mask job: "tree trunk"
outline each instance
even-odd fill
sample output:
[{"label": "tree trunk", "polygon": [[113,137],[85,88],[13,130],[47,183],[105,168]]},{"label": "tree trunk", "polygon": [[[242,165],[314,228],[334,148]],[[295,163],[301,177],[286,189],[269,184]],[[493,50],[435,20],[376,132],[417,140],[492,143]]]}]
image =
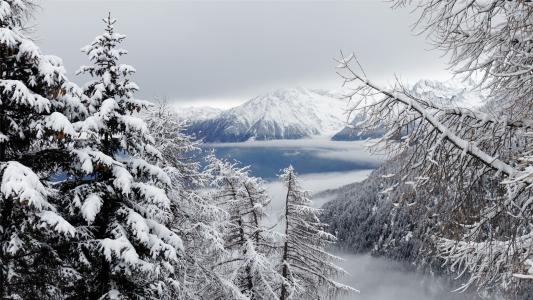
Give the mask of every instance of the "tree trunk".
[{"label": "tree trunk", "polygon": [[[96,288],[94,291],[96,297],[93,299],[99,299],[103,295],[108,292],[111,288],[111,266],[104,255],[101,252],[102,257],[100,257],[100,269],[99,269],[95,279],[96,280],[95,284]],[[111,199],[109,198],[104,200],[104,203],[101,212],[101,217],[98,223],[98,227],[97,236],[95,236],[95,240],[101,240],[107,237],[108,226],[113,208],[111,204]]]},{"label": "tree trunk", "polygon": [[[288,187],[285,204],[285,241],[283,249],[282,260],[282,277],[286,280],[288,276],[288,269],[286,263],[288,256],[288,244],[289,224],[288,220],[289,210],[289,198],[292,187],[291,185],[292,179],[292,174],[290,174],[288,181]],[[286,300],[288,296],[287,291],[286,283],[284,281],[282,284],[281,291],[280,300]]]},{"label": "tree trunk", "polygon": [[3,208],[0,212],[0,225],[3,231],[0,237],[0,261],[2,262],[2,266],[0,266],[0,298],[4,299],[3,298],[9,294],[7,286],[8,285],[6,272],[4,271],[4,267],[8,265],[8,258],[6,254],[3,249],[5,248],[4,245],[9,238],[9,228],[12,223],[11,217],[14,206],[13,199],[9,198],[5,198],[3,202]]},{"label": "tree trunk", "polygon": [[[245,269],[246,279],[246,290],[248,291],[252,291],[253,289],[253,282],[252,278],[251,269],[249,265],[247,265]],[[241,238],[241,243],[244,247],[245,242],[246,244],[246,240],[243,221],[241,216],[239,216],[238,224],[239,226],[239,230]],[[243,253],[245,257],[247,253],[247,248],[244,248]],[[254,299],[253,294],[251,299]]]},{"label": "tree trunk", "polygon": [[[256,212],[253,208],[254,208],[255,204],[251,195],[251,193],[248,186],[245,184],[244,184],[250,203],[250,204],[252,208],[252,212],[254,223],[256,229],[259,229],[259,219]],[[256,231],[254,234],[254,238],[257,245],[259,242],[259,232]]]}]

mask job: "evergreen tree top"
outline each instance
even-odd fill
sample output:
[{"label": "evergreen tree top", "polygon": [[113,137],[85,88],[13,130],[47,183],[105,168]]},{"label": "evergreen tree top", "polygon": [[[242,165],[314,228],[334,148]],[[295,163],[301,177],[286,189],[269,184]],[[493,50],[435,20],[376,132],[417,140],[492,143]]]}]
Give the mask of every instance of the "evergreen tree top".
[{"label": "evergreen tree top", "polygon": [[134,93],[140,88],[129,77],[136,72],[135,68],[129,65],[119,63],[120,58],[124,55],[128,53],[125,49],[119,48],[120,43],[127,37],[114,31],[114,27],[117,21],[108,14],[107,18],[102,19],[105,25],[104,33],[98,36],[88,45],[80,50],[88,56],[93,65],[85,66],[81,66],[76,74],[87,74],[96,79],[87,84],[85,91],[86,95],[90,98],[90,111],[101,105],[103,101],[112,98],[118,101],[125,101],[119,104],[121,109],[125,109],[131,112],[139,110],[142,105],[139,101],[132,99]]},{"label": "evergreen tree top", "polygon": [[29,17],[34,7],[36,6],[35,1],[31,0],[0,0],[0,27],[8,27],[12,28],[17,27],[21,27],[25,19]]},{"label": "evergreen tree top", "polygon": [[105,25],[104,33],[95,37],[92,43],[82,48],[82,51],[88,55],[90,60],[101,66],[107,67],[115,65],[117,60],[119,60],[122,55],[127,54],[127,50],[117,47],[126,37],[125,35],[115,32],[114,26],[117,19],[113,19],[110,13],[107,18],[102,19]]}]

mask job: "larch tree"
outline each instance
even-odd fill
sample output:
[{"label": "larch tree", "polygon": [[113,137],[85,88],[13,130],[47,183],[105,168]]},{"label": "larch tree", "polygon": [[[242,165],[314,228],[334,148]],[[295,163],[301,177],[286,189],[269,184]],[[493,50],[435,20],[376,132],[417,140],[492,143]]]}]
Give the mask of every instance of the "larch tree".
[{"label": "larch tree", "polygon": [[36,4],[29,0],[1,0],[0,5],[0,298],[20,299],[25,298],[53,299],[62,298],[61,285],[71,279],[69,269],[60,259],[54,245],[65,243],[76,235],[76,229],[67,222],[58,210],[55,200],[57,190],[49,184],[47,178],[55,173],[66,161],[66,146],[75,134],[71,121],[76,121],[86,112],[79,99],[79,89],[67,80],[60,58],[42,54],[38,47],[27,35],[24,27]]},{"label": "larch tree", "polygon": [[155,141],[154,146],[159,149],[165,162],[164,170],[170,176],[172,187],[168,194],[173,214],[172,230],[178,233],[183,240],[184,248],[183,256],[180,257],[179,265],[176,269],[181,288],[178,295],[179,299],[231,298],[232,294],[236,292],[233,285],[225,280],[213,267],[225,252],[224,237],[222,231],[226,222],[227,214],[225,210],[217,206],[208,192],[202,192],[209,189],[209,175],[201,171],[198,157],[200,153],[200,143],[184,133],[186,125],[179,121],[177,114],[169,107],[167,101],[159,101],[142,111],[141,116],[146,122]]},{"label": "larch tree", "polygon": [[280,271],[284,280],[282,286],[279,298],[283,300],[304,298],[309,299],[321,299],[323,295],[330,298],[336,297],[340,293],[358,292],[357,290],[333,280],[346,272],[334,264],[339,258],[327,252],[327,248],[333,245],[336,240],[335,236],[325,231],[326,225],[320,222],[319,216],[320,210],[313,207],[308,192],[303,190],[298,179],[293,167],[285,168],[280,176],[287,189],[283,214],[284,236],[281,253]]},{"label": "larch tree", "polygon": [[531,152],[533,59],[531,37],[533,7],[531,1],[512,1],[490,0],[486,1],[442,0],[419,1],[411,0],[396,0],[396,6],[414,5],[421,14],[417,27],[429,35],[436,46],[450,54],[450,65],[456,75],[477,80],[479,89],[490,95],[481,109],[463,108],[453,104],[442,104],[413,94],[401,84],[391,88],[384,88],[368,79],[354,55],[340,57],[339,62],[340,74],[353,89],[349,96],[355,110],[363,110],[367,115],[366,125],[370,129],[382,126],[389,130],[376,146],[388,150],[390,154],[403,153],[408,157],[397,178],[413,178],[408,184],[415,187],[413,197],[406,196],[410,206],[426,216],[424,221],[428,226],[426,252],[420,256],[435,256],[441,258],[450,271],[457,272],[465,280],[459,290],[475,289],[516,294],[529,289],[533,275],[531,265],[531,249],[533,245]]},{"label": "larch tree", "polygon": [[276,239],[276,233],[264,225],[265,210],[271,201],[259,179],[249,176],[247,168],[240,168],[229,162],[218,159],[212,155],[208,156],[209,164],[209,174],[211,174],[213,187],[217,189],[214,195],[217,203],[229,213],[229,219],[224,231],[226,254],[217,265],[221,272],[230,274],[231,280],[246,299],[278,299],[279,290],[282,280],[276,269],[275,265],[272,259],[277,254]]},{"label": "larch tree", "polygon": [[172,180],[163,168],[164,160],[160,151],[154,146],[155,142],[143,120],[132,114],[141,110],[144,103],[132,97],[139,87],[129,78],[136,71],[133,67],[119,63],[119,59],[128,52],[118,46],[126,37],[114,31],[115,20],[109,16],[104,19],[105,33],[96,37],[92,43],[82,49],[94,65],[81,67],[79,73],[89,75],[94,79],[83,88],[90,116],[73,124],[80,136],[71,150],[72,162],[69,166],[67,179],[60,184],[65,199],[73,199],[67,208],[78,233],[78,241],[71,243],[65,252],[79,274],[79,279],[69,292],[71,298],[100,299],[123,299],[142,298],[171,299],[179,293],[180,284],[175,275],[179,259],[183,252],[183,241],[171,228],[173,220],[172,205],[168,195],[172,187]]}]

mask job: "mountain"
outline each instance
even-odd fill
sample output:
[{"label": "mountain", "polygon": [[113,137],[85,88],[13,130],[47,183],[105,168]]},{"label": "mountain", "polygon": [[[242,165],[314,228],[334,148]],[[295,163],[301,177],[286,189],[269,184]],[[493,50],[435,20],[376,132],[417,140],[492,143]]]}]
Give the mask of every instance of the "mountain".
[{"label": "mountain", "polygon": [[210,118],[197,121],[192,120],[187,132],[207,142],[240,142],[250,140],[296,139],[319,135],[332,135],[346,125],[345,118],[346,101],[335,98],[329,95],[302,88],[292,88],[290,89],[282,89],[256,97],[241,105],[223,112]]},{"label": "mountain", "polygon": [[371,252],[378,255],[382,255],[402,261],[413,262],[416,258],[419,249],[420,241],[412,236],[417,224],[413,217],[404,210],[395,208],[393,201],[399,199],[399,196],[407,191],[405,186],[400,185],[395,189],[387,190],[399,179],[393,175],[398,173],[409,156],[401,155],[383,163],[380,167],[376,169],[363,181],[354,183],[332,190],[327,190],[315,195],[316,198],[327,197],[331,200],[323,205],[322,220],[329,225],[328,230],[335,233],[338,239],[337,246],[341,249],[359,253],[366,253]]},{"label": "mountain", "polygon": [[350,125],[346,126],[340,131],[335,134],[331,139],[335,141],[348,141],[363,140],[379,138],[383,136],[386,132],[384,128],[380,128],[373,130],[368,130],[364,131],[362,127],[358,124],[365,120],[362,115],[357,115],[350,123]]},{"label": "mountain", "polygon": [[174,109],[179,120],[183,121],[187,121],[189,123],[194,123],[214,118],[221,114],[224,111],[221,109],[205,106],[203,107],[178,107],[174,108]]},{"label": "mountain", "polygon": [[[447,81],[427,80],[421,80],[417,82],[409,88],[409,93],[414,97],[430,101],[441,106],[456,106],[470,108],[478,108],[482,106],[486,99],[485,95],[475,89],[475,83],[472,81],[460,81],[452,79]],[[346,126],[332,137],[332,140],[342,141],[363,140],[370,138],[380,138],[386,131],[380,128],[370,131],[364,131],[357,124],[364,120],[363,116],[359,115],[352,120],[350,126]]]},{"label": "mountain", "polygon": [[470,80],[466,81],[461,81],[453,79],[447,81],[427,80],[421,80],[414,84],[409,90],[410,94],[418,98],[430,101],[441,106],[450,106],[470,108],[480,108],[484,103],[487,97],[487,96],[478,90],[475,89],[476,85],[474,81]]}]

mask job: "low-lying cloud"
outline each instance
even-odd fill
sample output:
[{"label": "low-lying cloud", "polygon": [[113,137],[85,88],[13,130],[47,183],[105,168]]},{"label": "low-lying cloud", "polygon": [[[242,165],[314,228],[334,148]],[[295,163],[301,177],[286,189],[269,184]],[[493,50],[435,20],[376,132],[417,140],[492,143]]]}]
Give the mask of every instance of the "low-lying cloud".
[{"label": "low-lying cloud", "polygon": [[[352,294],[340,299],[344,300],[451,300],[476,299],[473,295],[469,295],[453,292],[454,287],[451,283],[440,277],[430,277],[417,273],[406,265],[402,263],[365,255],[358,255],[346,253],[335,253],[344,259],[337,264],[345,269],[350,275],[339,280],[361,291],[359,294]],[[300,176],[302,187],[315,193],[330,189],[334,189],[344,185],[364,180],[372,170],[360,170],[358,171],[338,172],[305,174]],[[273,200],[269,212],[269,221],[272,225],[279,221],[279,217],[284,204],[286,189],[280,181],[272,181],[267,183],[267,190]],[[332,197],[324,197],[312,200],[315,207],[320,207],[326,202],[332,200]]]},{"label": "low-lying cloud", "polygon": [[408,269],[405,264],[381,258],[373,257],[369,255],[357,255],[343,253],[338,255],[345,259],[340,265],[351,275],[343,278],[342,282],[360,290],[360,294],[351,295],[341,299],[344,300],[412,300],[453,300],[476,299],[471,295],[453,292],[454,286],[442,278],[425,276]]}]

